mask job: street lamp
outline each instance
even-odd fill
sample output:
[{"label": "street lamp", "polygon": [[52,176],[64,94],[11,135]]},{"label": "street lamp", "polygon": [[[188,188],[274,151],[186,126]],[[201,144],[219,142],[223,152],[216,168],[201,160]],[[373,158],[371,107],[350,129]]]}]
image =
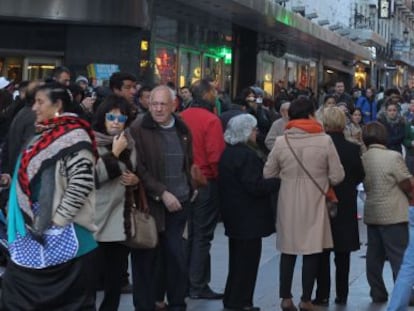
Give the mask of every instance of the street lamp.
[{"label": "street lamp", "polygon": [[405,42],[406,41],[408,40],[409,32],[409,31],[406,27],[403,32],[403,36]]}]

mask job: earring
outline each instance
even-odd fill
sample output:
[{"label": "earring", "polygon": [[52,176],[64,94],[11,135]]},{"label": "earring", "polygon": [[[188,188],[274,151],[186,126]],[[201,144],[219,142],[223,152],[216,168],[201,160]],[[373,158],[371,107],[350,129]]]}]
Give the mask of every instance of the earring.
[{"label": "earring", "polygon": [[55,117],[59,117],[60,113],[59,115],[59,111],[56,111],[55,113]]}]

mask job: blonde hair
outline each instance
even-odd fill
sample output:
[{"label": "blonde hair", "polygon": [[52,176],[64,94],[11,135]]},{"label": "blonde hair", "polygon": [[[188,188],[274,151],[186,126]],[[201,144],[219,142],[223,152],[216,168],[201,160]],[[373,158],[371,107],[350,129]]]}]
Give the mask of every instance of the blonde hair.
[{"label": "blonde hair", "polygon": [[346,123],[346,119],[345,112],[339,108],[337,107],[328,107],[323,110],[323,118],[322,116],[323,125],[326,131],[343,131],[345,127]]}]

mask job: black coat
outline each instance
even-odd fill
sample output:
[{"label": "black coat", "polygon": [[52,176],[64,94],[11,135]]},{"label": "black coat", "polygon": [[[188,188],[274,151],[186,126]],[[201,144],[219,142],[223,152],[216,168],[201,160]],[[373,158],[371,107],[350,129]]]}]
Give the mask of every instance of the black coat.
[{"label": "black coat", "polygon": [[356,250],[360,248],[357,214],[357,193],[356,186],[364,179],[365,175],[360,156],[360,146],[345,140],[343,133],[327,133],[331,136],[345,171],[345,178],[340,184],[334,187],[335,192],[338,198],[338,214],[335,219],[331,219],[331,225],[335,251],[347,252]]},{"label": "black coat", "polygon": [[271,193],[277,193],[280,185],[280,180],[275,178],[267,179],[263,179],[263,169],[264,163],[258,156],[255,151],[245,144],[238,144],[233,146],[227,146],[221,157],[219,164],[219,175],[218,179],[219,189],[221,214],[225,229],[225,234],[231,238],[240,239],[250,239],[263,237],[269,235],[275,231],[275,222],[271,205],[270,197]]},{"label": "black coat", "polygon": [[387,148],[391,150],[398,151],[396,152],[402,153],[402,148],[401,144],[403,144],[405,136],[405,122],[403,118],[401,117],[396,117],[398,118],[398,122],[393,123],[387,122],[387,121],[384,115],[377,119],[380,122],[386,127],[388,135]]}]

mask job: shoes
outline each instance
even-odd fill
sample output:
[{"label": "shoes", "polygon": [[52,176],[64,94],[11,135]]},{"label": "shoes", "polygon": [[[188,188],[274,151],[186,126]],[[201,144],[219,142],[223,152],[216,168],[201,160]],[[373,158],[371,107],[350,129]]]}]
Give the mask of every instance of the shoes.
[{"label": "shoes", "polygon": [[336,298],[335,299],[335,304],[340,305],[345,305],[347,304],[347,300],[346,298],[342,298],[338,297]]},{"label": "shoes", "polygon": [[314,308],[312,302],[310,301],[307,302],[301,301],[299,305],[299,310],[302,311],[310,311],[314,310]]},{"label": "shoes", "polygon": [[231,308],[225,307],[224,306],[223,311],[260,311],[260,308],[259,307],[249,306],[245,306],[247,307],[235,308]]},{"label": "shoes", "polygon": [[129,283],[125,285],[121,288],[121,294],[131,294],[133,290],[132,287],[133,286]]},{"label": "shoes", "polygon": [[281,303],[281,307],[282,311],[297,311],[297,309],[295,305],[293,303],[291,299],[283,299]]},{"label": "shoes", "polygon": [[194,291],[194,292],[190,290],[190,292],[189,297],[192,299],[203,299],[216,300],[221,299],[225,296],[224,295],[223,293],[218,293],[213,291],[211,288],[208,287],[200,291]]},{"label": "shoes", "polygon": [[312,300],[312,304],[314,305],[326,307],[329,306],[329,298],[314,298],[316,299]]}]

